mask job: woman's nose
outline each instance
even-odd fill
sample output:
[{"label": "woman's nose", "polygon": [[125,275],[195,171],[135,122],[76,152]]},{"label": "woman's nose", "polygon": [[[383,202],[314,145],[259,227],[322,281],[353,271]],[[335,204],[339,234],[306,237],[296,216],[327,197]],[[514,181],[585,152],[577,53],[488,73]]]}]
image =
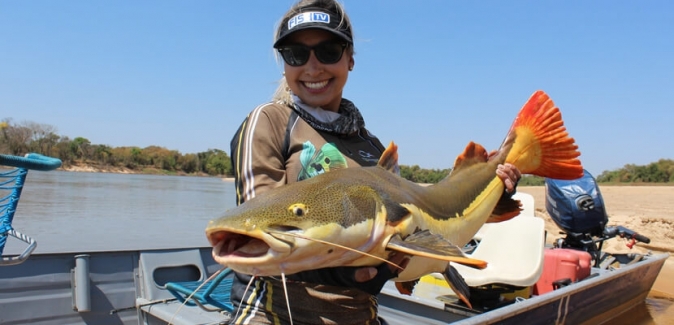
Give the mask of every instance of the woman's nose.
[{"label": "woman's nose", "polygon": [[316,75],[322,72],[323,70],[323,64],[317,59],[313,50],[312,50],[310,54],[309,58],[305,66],[305,73],[309,75]]}]

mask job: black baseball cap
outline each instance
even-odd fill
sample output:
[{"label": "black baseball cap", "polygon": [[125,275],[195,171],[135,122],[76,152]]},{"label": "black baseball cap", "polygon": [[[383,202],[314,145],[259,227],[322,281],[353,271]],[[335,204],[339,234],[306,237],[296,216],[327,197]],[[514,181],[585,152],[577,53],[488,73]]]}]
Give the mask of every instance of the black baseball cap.
[{"label": "black baseball cap", "polygon": [[353,43],[350,23],[339,14],[320,8],[302,8],[300,12],[282,21],[280,28],[280,32],[273,46],[276,48],[281,45],[284,40],[291,34],[297,31],[307,29],[320,29],[328,31],[341,38],[351,44]]}]

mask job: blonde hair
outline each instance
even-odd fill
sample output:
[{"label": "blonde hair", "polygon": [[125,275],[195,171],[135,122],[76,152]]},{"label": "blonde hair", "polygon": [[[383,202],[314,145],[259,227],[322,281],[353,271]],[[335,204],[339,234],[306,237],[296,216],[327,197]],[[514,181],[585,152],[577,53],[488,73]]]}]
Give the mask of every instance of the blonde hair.
[{"label": "blonde hair", "polygon": [[[342,4],[335,0],[300,0],[291,7],[281,19],[275,28],[274,39],[275,41],[280,36],[281,30],[281,24],[286,20],[308,8],[318,8],[337,13],[341,18],[340,25],[341,27],[344,23],[352,34],[352,29],[350,20],[344,9]],[[287,105],[293,105],[292,93],[284,75],[279,81],[279,84],[272,97],[272,101]],[[350,44],[346,50],[349,55],[353,55],[354,53],[353,44]],[[273,51],[278,64],[282,64],[282,60],[277,51]]]}]

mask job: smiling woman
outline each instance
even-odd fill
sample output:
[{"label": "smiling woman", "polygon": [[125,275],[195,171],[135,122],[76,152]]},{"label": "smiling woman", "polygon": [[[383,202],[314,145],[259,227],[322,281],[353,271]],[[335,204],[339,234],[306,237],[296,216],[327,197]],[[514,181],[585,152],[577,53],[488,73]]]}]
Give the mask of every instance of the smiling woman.
[{"label": "smiling woman", "polygon": [[[352,29],[350,21],[340,4],[333,0],[302,0],[294,5],[282,18],[273,45],[283,61],[284,75],[271,102],[260,105],[249,114],[233,138],[231,148],[237,192],[237,203],[241,204],[275,188],[338,169],[359,166],[375,165],[384,148],[380,141],[368,131],[357,106],[341,96],[349,74],[354,66]],[[349,268],[341,267],[306,271],[290,275],[286,285],[275,277],[259,277],[237,272],[232,289],[232,304],[241,311],[231,322],[253,324],[318,323],[322,322],[348,324],[378,323],[376,301],[373,296],[378,293],[385,282],[394,276],[392,268],[384,267]],[[286,243],[285,247],[274,247],[281,251],[288,251],[294,239],[286,236],[278,239],[269,234],[259,234],[269,240],[263,245],[261,240],[223,231],[209,238],[220,258],[235,260],[243,255],[254,255],[255,260],[269,258],[269,243]],[[259,274],[264,267],[260,263],[258,270],[248,269],[246,273]],[[293,302],[288,308],[284,292],[288,292]],[[296,207],[288,211],[295,215],[305,211]]]}]

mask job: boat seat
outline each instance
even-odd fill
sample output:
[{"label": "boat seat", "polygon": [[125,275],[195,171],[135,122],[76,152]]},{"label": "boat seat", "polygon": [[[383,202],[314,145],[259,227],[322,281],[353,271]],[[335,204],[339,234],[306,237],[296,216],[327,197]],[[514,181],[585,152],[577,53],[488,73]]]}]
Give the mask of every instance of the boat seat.
[{"label": "boat seat", "polygon": [[169,299],[173,297],[164,287],[166,283],[171,282],[204,281],[208,276],[199,249],[177,249],[173,250],[153,251],[144,251],[140,253],[139,261],[139,265],[141,280],[141,297],[152,301],[165,299]]},{"label": "boat seat", "polygon": [[[233,307],[230,301],[230,293],[232,285],[232,270],[228,268],[223,270],[214,278],[208,283],[202,286],[204,281],[168,282],[164,286],[175,298],[189,306],[198,306],[206,310],[211,311],[224,310],[231,313],[233,311]],[[217,309],[208,308],[207,304],[216,307]]]},{"label": "boat seat", "polygon": [[472,287],[494,284],[503,284],[524,287],[534,285],[541,275],[543,269],[545,238],[545,228],[543,219],[527,216],[519,216],[510,220],[498,223],[485,224],[475,238],[480,241],[470,257],[488,262],[486,269],[480,270],[457,264],[452,264],[464,278],[467,284]]},{"label": "boat seat", "polygon": [[[527,193],[517,192],[512,197],[512,198],[520,201],[522,209],[520,213],[517,217],[535,217],[534,201],[533,196]],[[494,224],[495,225],[500,223],[488,223],[483,225],[473,237],[476,240],[481,240],[484,236],[484,232],[491,228]]]},{"label": "boat seat", "polygon": [[526,193],[520,192],[516,192],[516,193],[512,195],[512,198],[520,201],[522,206],[521,205],[522,210],[519,216],[535,216],[535,214],[534,199],[532,195]]}]

